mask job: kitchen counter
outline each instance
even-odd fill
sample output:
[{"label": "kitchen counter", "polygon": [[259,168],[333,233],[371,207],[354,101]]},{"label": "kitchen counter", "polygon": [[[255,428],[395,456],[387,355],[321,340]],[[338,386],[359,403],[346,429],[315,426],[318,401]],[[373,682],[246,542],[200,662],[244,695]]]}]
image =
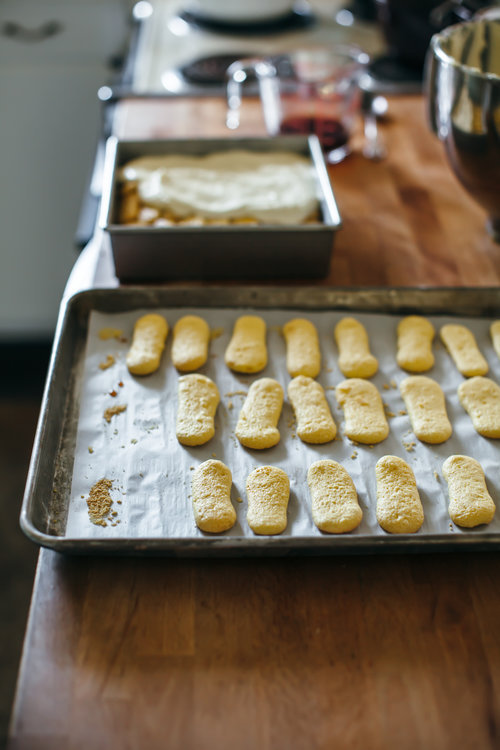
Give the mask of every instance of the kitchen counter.
[{"label": "kitchen counter", "polygon": [[[500,555],[495,551],[485,553],[268,558],[219,560],[185,559],[67,558],[43,549],[40,555],[13,717],[10,747],[18,750],[100,748],[134,749],[310,748],[497,748],[500,740],[500,590]],[[385,162],[368,162],[359,154],[359,140],[351,157],[330,171],[344,225],[335,243],[329,275],[317,283],[342,286],[497,286],[500,280],[500,249],[484,232],[484,216],[451,175],[439,142],[427,130],[421,96],[390,99],[390,119],[382,126],[390,154]],[[132,138],[223,135],[224,105],[220,99],[208,98],[122,102],[115,115],[115,133]],[[106,240],[98,232],[76,265],[66,292],[88,287],[116,285]],[[263,133],[258,103],[249,100],[241,134]]]}]

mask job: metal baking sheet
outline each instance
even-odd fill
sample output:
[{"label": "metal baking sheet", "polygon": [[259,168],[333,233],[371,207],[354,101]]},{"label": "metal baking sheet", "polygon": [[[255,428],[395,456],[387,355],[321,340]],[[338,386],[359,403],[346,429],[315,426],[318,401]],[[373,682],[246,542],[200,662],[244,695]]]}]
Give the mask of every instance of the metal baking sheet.
[{"label": "metal baking sheet", "polygon": [[[444,459],[453,453],[468,453],[482,462],[493,499],[500,505],[500,480],[496,470],[500,457],[500,442],[477,436],[455,395],[461,378],[438,339],[435,344],[436,366],[430,374],[442,383],[455,436],[440,446],[424,446],[414,437],[396,384],[407,375],[395,366],[395,328],[400,317],[413,312],[427,315],[437,326],[450,320],[463,319],[473,330],[490,366],[490,375],[500,382],[500,363],[489,341],[489,323],[500,316],[500,289],[354,289],[266,287],[225,287],[184,288],[135,287],[83,292],[70,299],[61,310],[21,516],[22,530],[37,543],[63,552],[186,555],[317,554],[445,550],[488,548],[500,542],[500,513],[489,526],[465,531],[454,526],[447,515],[447,487],[439,471]],[[159,373],[139,382],[128,374],[123,361],[129,342],[100,341],[97,332],[108,325],[122,328],[127,339],[137,315],[151,309],[164,312],[171,326],[180,315],[195,311],[205,316],[213,328],[220,324],[220,335],[211,344],[211,357],[203,371],[218,383],[221,396],[214,439],[204,447],[186,449],[177,443],[174,432],[177,373],[170,360],[170,335]],[[249,451],[241,447],[233,435],[243,393],[255,377],[265,375],[277,378],[285,388],[289,380],[284,361],[285,347],[278,328],[293,315],[306,315],[318,325],[324,361],[320,377],[339,429],[339,440],[323,446],[306,446],[294,435],[292,409],[286,401],[280,423],[281,444],[267,451]],[[341,380],[333,338],[334,323],[348,311],[365,323],[381,368],[373,379],[386,403],[391,430],[388,439],[376,446],[354,446],[342,433],[342,414],[333,397],[333,388]],[[319,533],[312,521],[305,473],[312,461],[328,457],[341,461],[354,479],[365,518],[358,529],[344,536]],[[402,456],[414,469],[424,507],[425,521],[421,530],[414,535],[389,535],[376,524],[374,465],[380,456],[390,453]],[[195,466],[213,456],[226,462],[233,472],[233,499],[238,518],[235,528],[221,535],[202,534],[193,523],[190,495],[190,473]],[[265,463],[284,467],[291,481],[288,529],[278,537],[258,537],[246,526],[245,478],[252,469]],[[222,358],[236,317],[246,311],[260,312],[268,323],[269,366],[259,376],[237,376],[226,369]],[[85,501],[91,486],[103,476],[113,479],[113,506],[120,524],[103,527],[90,524]],[[115,402],[108,391],[120,382],[124,383],[118,399],[128,401],[127,411],[106,424],[101,410]],[[96,364],[113,350],[118,366],[101,372]]]}]

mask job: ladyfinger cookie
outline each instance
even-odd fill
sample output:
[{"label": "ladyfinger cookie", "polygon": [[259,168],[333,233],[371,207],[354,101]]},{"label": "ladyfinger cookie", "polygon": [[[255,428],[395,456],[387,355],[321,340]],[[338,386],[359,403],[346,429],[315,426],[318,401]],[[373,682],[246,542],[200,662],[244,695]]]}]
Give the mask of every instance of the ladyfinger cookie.
[{"label": "ladyfinger cookie", "polygon": [[297,434],[303,442],[313,444],[322,444],[334,440],[337,430],[322,386],[310,377],[299,375],[288,384],[288,395],[297,420]]},{"label": "ladyfinger cookie", "polygon": [[218,533],[231,529],[236,520],[236,513],[230,498],[232,479],[231,471],[225,464],[218,460],[211,459],[204,462],[195,469],[192,479],[192,499],[195,522],[200,530],[213,533]]},{"label": "ladyfinger cookie", "polygon": [[319,530],[329,533],[345,533],[353,530],[360,524],[363,514],[358,502],[356,489],[350,475],[338,462],[326,459],[317,461],[310,466],[307,477],[311,497],[313,521]]},{"label": "ladyfinger cookie", "polygon": [[237,319],[233,331],[232,337],[225,353],[225,362],[232,371],[243,373],[257,373],[266,367],[267,363],[266,328],[266,322],[259,316],[247,315]]},{"label": "ladyfinger cookie", "polygon": [[344,409],[345,425],[345,433],[347,437],[357,442],[365,444],[373,444],[378,443],[385,439],[389,433],[389,426],[384,411],[382,399],[376,387],[369,381],[357,378],[351,378],[340,383],[336,388],[336,397],[339,404]]},{"label": "ladyfinger cookie", "polygon": [[452,521],[459,526],[468,528],[490,523],[493,519],[496,510],[495,505],[487,489],[484,472],[480,463],[473,458],[462,455],[451,455],[444,463],[442,469],[444,477],[448,483],[449,503],[449,514]]},{"label": "ladyfinger cookie", "polygon": [[500,438],[500,386],[491,379],[481,376],[477,376],[465,381],[458,387],[458,395],[460,402],[471,418],[474,428],[480,435],[490,438]]},{"label": "ladyfinger cookie", "polygon": [[158,369],[168,332],[168,324],[164,317],[154,313],[141,316],[136,322],[134,327],[132,343],[126,358],[126,362],[129,372],[135,375],[145,375],[153,373]]},{"label": "ladyfinger cookie", "polygon": [[490,326],[490,334],[492,341],[493,347],[498,357],[500,358],[500,320],[495,320],[497,321],[492,322]]},{"label": "ladyfinger cookie", "polygon": [[438,444],[447,440],[452,435],[452,427],[447,414],[444,394],[439,384],[434,380],[426,376],[417,375],[408,377],[401,382],[400,389],[416,437],[423,442],[433,444]]},{"label": "ladyfinger cookie", "polygon": [[335,327],[334,335],[339,352],[339,367],[344,376],[350,378],[369,378],[378,371],[378,360],[370,353],[368,336],[365,327],[357,320],[350,317],[345,317]]},{"label": "ladyfinger cookie", "polygon": [[424,514],[413,471],[409,465],[401,458],[391,455],[385,455],[376,464],[375,471],[377,486],[377,494],[376,517],[381,528],[390,533],[413,533],[419,530],[424,520]]},{"label": "ladyfinger cookie", "polygon": [[215,434],[214,418],[220,399],[218,388],[212,380],[204,375],[196,373],[182,376],[178,378],[178,404],[176,428],[176,435],[179,442],[184,445],[195,446],[204,444],[210,440]]},{"label": "ladyfinger cookie", "polygon": [[121,186],[118,214],[118,223],[125,224],[135,223],[138,218],[140,210],[140,202],[137,187],[137,183],[125,182]]},{"label": "ladyfinger cookie", "polygon": [[287,511],[290,488],[288,476],[282,469],[272,466],[261,466],[250,473],[246,482],[246,488],[248,504],[247,517],[248,524],[254,533],[260,535],[274,535],[283,532],[287,525]]},{"label": "ladyfinger cookie", "polygon": [[210,335],[210,328],[204,319],[195,315],[188,315],[179,319],[176,323],[173,330],[172,359],[174,365],[179,371],[186,372],[190,372],[198,369],[206,363],[208,356],[208,350]]},{"label": "ladyfinger cookie", "polygon": [[400,321],[397,330],[397,353],[396,358],[398,366],[407,371],[417,373],[425,372],[433,367],[435,359],[432,350],[432,344],[435,333],[435,329],[432,323],[422,316],[410,315]]},{"label": "ladyfinger cookie", "polygon": [[287,370],[292,377],[302,375],[314,378],[319,374],[321,366],[321,358],[319,340],[316,327],[311,321],[301,318],[294,318],[286,323],[283,328],[283,332],[286,343],[286,358]]},{"label": "ladyfinger cookie", "polygon": [[488,364],[478,348],[474,334],[466,327],[459,324],[448,324],[443,326],[440,331],[440,337],[452,358],[459,372],[466,377],[485,375],[488,371]]},{"label": "ladyfinger cookie", "polygon": [[280,439],[280,433],[277,427],[283,403],[283,388],[276,380],[269,378],[260,378],[252,383],[240,413],[235,432],[236,436],[242,445],[249,448],[258,449],[270,448],[278,443]]}]

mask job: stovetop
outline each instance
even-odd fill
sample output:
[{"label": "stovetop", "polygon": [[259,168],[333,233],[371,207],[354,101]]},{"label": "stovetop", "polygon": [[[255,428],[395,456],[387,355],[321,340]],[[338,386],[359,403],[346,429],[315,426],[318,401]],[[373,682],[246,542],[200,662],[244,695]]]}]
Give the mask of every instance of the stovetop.
[{"label": "stovetop", "polygon": [[211,95],[223,93],[225,88],[224,73],[231,61],[244,57],[278,55],[303,46],[355,43],[373,56],[385,51],[385,43],[376,24],[356,21],[350,25],[344,25],[337,20],[352,20],[338,13],[346,3],[339,0],[298,0],[289,16],[269,24],[235,28],[223,23],[207,23],[192,14],[185,0],[157,0],[151,3],[151,13],[141,21],[130,84],[132,93],[158,95]]}]

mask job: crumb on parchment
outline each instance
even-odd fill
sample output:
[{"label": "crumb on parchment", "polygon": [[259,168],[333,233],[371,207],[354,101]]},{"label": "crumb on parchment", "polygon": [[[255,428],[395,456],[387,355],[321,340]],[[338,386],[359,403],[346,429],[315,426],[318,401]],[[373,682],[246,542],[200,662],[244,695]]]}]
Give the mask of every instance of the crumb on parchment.
[{"label": "crumb on parchment", "polygon": [[408,441],[408,442],[403,441],[403,445],[406,451],[408,452],[412,452],[414,449],[416,445],[416,442],[412,441]]},{"label": "crumb on parchment", "polygon": [[106,370],[115,364],[115,360],[116,361],[114,356],[110,354],[108,354],[105,360],[98,365],[101,370]]},{"label": "crumb on parchment", "polygon": [[113,503],[110,493],[113,483],[111,479],[103,478],[97,482],[91,487],[87,501],[88,513],[90,521],[94,524],[103,527],[107,526]]},{"label": "crumb on parchment", "polygon": [[111,407],[110,407],[105,410],[103,416],[106,422],[110,423],[113,416],[117,415],[123,412],[127,409],[127,405],[116,405]]},{"label": "crumb on parchment", "polygon": [[219,327],[212,329],[210,332],[210,339],[211,341],[215,340],[221,336],[224,332],[224,328],[220,327]]}]

